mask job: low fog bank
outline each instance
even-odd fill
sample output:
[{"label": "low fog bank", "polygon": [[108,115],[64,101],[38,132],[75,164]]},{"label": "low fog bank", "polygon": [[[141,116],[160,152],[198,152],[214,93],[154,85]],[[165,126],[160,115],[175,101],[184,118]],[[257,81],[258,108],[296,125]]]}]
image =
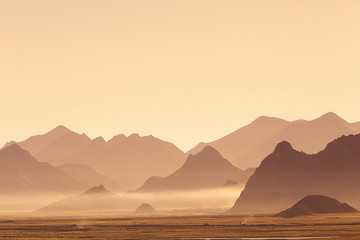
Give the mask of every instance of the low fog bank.
[{"label": "low fog bank", "polygon": [[[211,211],[211,209],[227,209],[233,206],[244,186],[238,186],[234,187],[227,187],[207,189],[186,191],[168,192],[144,193],[131,192],[127,193],[117,194],[118,200],[112,200],[121,206],[113,211],[122,211],[131,213],[143,203],[149,203],[158,212],[172,212],[177,211],[188,212],[196,212],[201,209],[206,209]],[[71,199],[82,194],[81,192],[77,195],[58,195],[38,196],[0,196],[0,212],[33,212],[64,199]],[[71,212],[76,212],[77,207],[75,206],[79,205],[79,211],[81,211],[81,202],[77,201],[72,208]],[[101,205],[101,202],[96,203]],[[92,210],[96,211],[97,209]]]},{"label": "low fog bank", "polygon": [[196,208],[228,208],[232,207],[241,192],[244,188],[244,186],[239,187],[219,188],[213,188],[197,190],[181,191],[162,192],[146,193],[141,193],[133,192],[120,195],[124,201],[125,205],[131,208],[133,208],[129,206],[136,206],[141,203],[146,202],[150,203],[156,209],[170,210],[173,209]]},{"label": "low fog bank", "polygon": [[40,208],[59,200],[62,199],[69,197],[74,195],[67,194],[37,195],[26,195],[19,194],[15,195],[4,195],[0,196],[0,212],[24,212],[33,211]]}]

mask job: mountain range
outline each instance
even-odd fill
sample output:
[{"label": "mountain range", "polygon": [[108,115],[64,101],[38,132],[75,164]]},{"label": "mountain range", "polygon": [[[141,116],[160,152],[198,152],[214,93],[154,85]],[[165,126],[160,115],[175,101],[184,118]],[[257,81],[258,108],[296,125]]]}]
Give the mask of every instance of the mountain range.
[{"label": "mountain range", "polygon": [[170,175],[164,178],[162,177],[152,177],[147,180],[142,187],[137,190],[139,192],[173,191],[220,187],[224,185],[227,181],[235,181],[241,184],[245,184],[249,177],[254,171],[255,169],[241,170],[234,166],[227,160],[222,157],[220,153],[210,146],[207,146],[200,152],[195,155],[190,155],[186,160],[183,166]]},{"label": "mountain range", "polygon": [[277,144],[283,140],[288,141],[297,149],[301,150],[308,153],[315,153],[323,149],[327,143],[343,135],[355,134],[360,133],[360,122],[350,123],[331,112],[311,121],[304,120],[288,121],[279,118],[262,116],[258,118],[251,123],[217,140],[207,143],[200,143],[186,154],[196,154],[206,146],[211,146],[218,150],[223,156],[236,166],[242,169],[253,167],[257,167],[266,156],[270,154]]},{"label": "mountain range", "polygon": [[324,195],[333,197],[341,201],[347,202],[358,209],[360,205],[359,201],[360,197],[360,134],[356,135],[343,136],[327,144],[326,148],[316,154],[307,154],[301,151],[294,150],[289,142],[284,141],[278,144],[273,152],[263,160],[255,172],[249,179],[244,189],[241,193],[235,204],[229,211],[230,214],[249,213],[274,213],[292,205],[297,201],[307,195]]},{"label": "mountain range", "polygon": [[68,163],[69,164],[64,164],[57,167],[72,177],[77,181],[83,185],[87,187],[88,187],[105,184],[111,191],[118,192],[122,192],[123,190],[116,180],[108,176],[101,174],[100,175],[97,171],[90,167],[85,165]]},{"label": "mountain range", "polygon": [[[208,143],[201,143],[186,154],[173,144],[151,136],[140,137],[137,133],[127,136],[119,134],[106,141],[101,137],[91,139],[85,134],[79,134],[70,130],[63,126],[59,126],[44,134],[30,137],[24,141],[7,143],[2,149],[4,151],[12,145],[27,150],[33,162],[42,163],[48,162],[49,169],[55,169],[54,166],[74,182],[73,186],[89,187],[94,185],[105,184],[113,191],[135,189],[144,184],[139,190],[144,191],[166,189],[189,189],[193,183],[193,188],[223,185],[229,180],[244,184],[248,176],[252,175],[253,169],[245,171],[239,170],[259,166],[262,160],[269,155],[278,143],[284,140],[289,141],[295,148],[308,153],[314,153],[324,148],[328,142],[342,135],[354,134],[360,132],[360,122],[349,123],[331,112],[311,121],[299,120],[290,122],[279,118],[269,117],[260,117],[248,125],[218,140]],[[31,189],[32,184],[23,182],[28,180],[26,162],[10,169],[4,174],[3,178],[15,185],[14,189],[27,188]],[[221,166],[219,172],[225,172],[230,174],[227,178],[221,173],[211,173],[217,164],[210,159],[217,159]],[[206,146],[212,146],[208,150],[213,156],[205,158],[201,157],[203,153],[197,156]],[[4,170],[8,168],[4,166],[9,164],[9,160],[3,159],[1,165]],[[12,189],[11,184],[7,187],[4,183],[2,188]],[[238,177],[233,177],[234,172],[238,172]],[[10,164],[14,165],[21,157]],[[187,179],[194,179],[191,184]],[[212,176],[220,176],[214,180]],[[187,155],[189,157],[184,164]],[[22,180],[13,180],[17,178]]]},{"label": "mountain range", "polygon": [[[33,136],[23,141],[16,143],[21,147],[31,153],[34,157],[40,161],[49,163],[56,166],[70,163],[77,164],[86,165],[93,168],[100,173],[107,175],[115,179],[124,188],[138,187],[149,177],[153,175],[165,176],[178,168],[182,165],[185,158],[185,154],[173,144],[159,139],[152,136],[146,136],[142,137],[137,134],[133,134],[127,137],[124,135],[116,135],[107,142],[101,137],[90,139],[86,134],[79,134],[72,131],[63,126],[59,126],[54,129],[42,135]],[[5,147],[16,142],[5,143]]]},{"label": "mountain range", "polygon": [[61,193],[71,193],[80,191],[86,188],[85,186],[63,171],[47,163],[37,161],[28,151],[21,148],[16,144],[13,144],[0,151],[0,190],[1,194],[8,194],[12,195],[23,194],[38,194]]},{"label": "mountain range", "polygon": [[122,210],[121,198],[115,194],[107,190],[103,185],[99,185],[91,188],[82,194],[71,197],[69,197],[53,203],[45,207],[37,210],[43,212],[62,212],[60,211],[69,212],[77,212],[100,211],[107,211]]}]

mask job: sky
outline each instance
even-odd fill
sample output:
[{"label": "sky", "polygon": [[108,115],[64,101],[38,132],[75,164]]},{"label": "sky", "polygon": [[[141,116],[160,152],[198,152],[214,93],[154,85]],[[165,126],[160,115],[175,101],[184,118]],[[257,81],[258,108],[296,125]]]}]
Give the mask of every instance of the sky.
[{"label": "sky", "polygon": [[215,140],[247,124],[262,115],[280,117],[288,120],[303,119],[313,119],[331,110],[349,122],[360,121],[360,0],[341,0],[236,0],[128,0],[0,0],[0,145],[11,140],[21,141],[32,135],[45,133],[60,124],[80,133],[85,132],[91,139],[102,135],[106,140],[117,134],[128,134],[152,135],[175,144],[183,150],[188,150],[199,142]]}]

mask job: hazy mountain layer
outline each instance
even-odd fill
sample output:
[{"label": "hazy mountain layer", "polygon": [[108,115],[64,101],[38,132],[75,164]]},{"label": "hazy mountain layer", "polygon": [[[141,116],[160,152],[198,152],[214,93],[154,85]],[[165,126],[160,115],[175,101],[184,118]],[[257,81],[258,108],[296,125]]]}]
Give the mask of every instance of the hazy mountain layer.
[{"label": "hazy mountain layer", "polygon": [[61,170],[47,163],[37,161],[28,151],[21,149],[18,145],[13,144],[0,151],[0,192],[3,194],[22,194],[26,193],[37,194],[60,193],[67,193],[80,191],[86,188],[81,184],[72,177]]},{"label": "hazy mountain layer", "polygon": [[[147,178],[153,175],[165,176],[174,171],[182,165],[186,155],[174,145],[151,136],[142,137],[137,134],[133,134],[128,137],[121,135],[115,136],[107,142],[101,137],[92,140],[85,135],[76,133],[62,126],[59,126],[46,134],[33,136],[24,141],[17,143],[22,147],[27,150],[40,161],[48,162],[54,165],[59,165],[71,163],[87,165],[93,168],[97,171],[110,176],[115,179],[125,188],[140,186]],[[6,146],[14,142],[12,142],[5,145]]]},{"label": "hazy mountain layer", "polygon": [[360,123],[349,123],[339,117],[335,114],[330,112],[312,121],[300,120],[289,122],[278,118],[262,117],[258,118],[250,124],[224,137],[209,143],[201,143],[193,149],[188,152],[194,154],[198,152],[206,145],[212,146],[218,150],[222,155],[236,166],[242,169],[250,167],[257,167],[264,158],[269,155],[278,143],[283,140],[291,142],[296,149],[302,150],[308,153],[315,153],[323,149],[327,143],[343,135],[360,133]]},{"label": "hazy mountain layer", "polygon": [[71,212],[103,211],[118,210],[122,210],[122,206],[120,197],[107,190],[103,185],[93,187],[84,193],[73,197],[66,198],[51,204],[43,208],[39,209],[39,211],[46,212],[60,212],[62,211]]},{"label": "hazy mountain layer", "polygon": [[64,164],[58,167],[58,168],[62,170],[71,176],[80,183],[85,186],[89,187],[97,185],[104,185],[108,187],[111,191],[115,191],[116,192],[121,191],[121,187],[120,186],[115,180],[108,176],[101,174],[100,175],[97,171],[90,167],[85,165],[78,164],[74,164],[68,163],[70,164]]},{"label": "hazy mountain layer", "polygon": [[247,180],[254,170],[252,168],[245,171],[241,170],[234,166],[220,155],[214,148],[207,146],[201,152],[195,155],[190,155],[185,162],[184,165],[172,174],[164,178],[158,177],[150,177],[141,188],[137,190],[141,192],[162,191],[173,191],[194,189],[207,188],[220,187],[230,180],[239,182],[241,184],[245,184]]}]

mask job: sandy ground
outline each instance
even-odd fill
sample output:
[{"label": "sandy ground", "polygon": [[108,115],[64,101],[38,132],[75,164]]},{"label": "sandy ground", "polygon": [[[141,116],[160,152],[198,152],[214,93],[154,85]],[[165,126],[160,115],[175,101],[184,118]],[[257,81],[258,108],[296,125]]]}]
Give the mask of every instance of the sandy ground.
[{"label": "sandy ground", "polygon": [[289,237],[312,237],[309,239],[316,239],[316,237],[326,237],[323,239],[360,239],[360,213],[344,214],[328,214],[288,219],[277,218],[269,216],[253,216],[249,215],[239,216],[210,215],[172,216],[139,216],[122,214],[122,217],[118,214],[113,215],[89,213],[76,216],[57,215],[19,214],[0,214],[0,239],[7,239],[130,239],[164,239],[203,238],[207,239],[226,238],[232,239],[273,237],[275,239],[292,239]]}]

